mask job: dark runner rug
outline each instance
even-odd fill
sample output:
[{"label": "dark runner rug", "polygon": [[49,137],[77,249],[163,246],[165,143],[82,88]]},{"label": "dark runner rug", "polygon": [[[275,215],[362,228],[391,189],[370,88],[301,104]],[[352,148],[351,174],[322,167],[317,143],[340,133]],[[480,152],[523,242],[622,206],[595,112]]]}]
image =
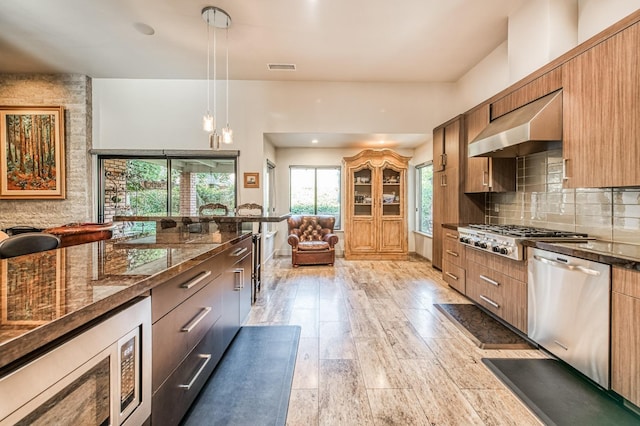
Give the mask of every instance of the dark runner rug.
[{"label": "dark runner rug", "polygon": [[547,425],[613,426],[640,425],[640,417],[632,412],[610,396],[606,392],[555,359],[496,359],[482,358],[483,363],[509,388]]},{"label": "dark runner rug", "polygon": [[250,326],[242,327],[181,424],[190,426],[201,425],[285,425],[301,329],[299,326]]},{"label": "dark runner rug", "polygon": [[435,304],[434,306],[444,314],[449,319],[469,338],[478,346],[483,349],[531,349],[532,347],[527,341],[493,318],[484,312],[474,304]]}]

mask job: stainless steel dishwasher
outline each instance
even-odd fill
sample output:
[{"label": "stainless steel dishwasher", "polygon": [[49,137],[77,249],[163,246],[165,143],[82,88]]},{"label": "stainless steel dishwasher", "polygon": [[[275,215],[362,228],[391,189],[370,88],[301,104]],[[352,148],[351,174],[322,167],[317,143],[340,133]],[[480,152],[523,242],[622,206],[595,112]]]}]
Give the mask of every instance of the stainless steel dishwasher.
[{"label": "stainless steel dishwasher", "polygon": [[610,315],[610,266],[608,265],[537,249],[529,248],[528,255],[528,336],[546,350],[569,364],[605,388],[609,389]]}]

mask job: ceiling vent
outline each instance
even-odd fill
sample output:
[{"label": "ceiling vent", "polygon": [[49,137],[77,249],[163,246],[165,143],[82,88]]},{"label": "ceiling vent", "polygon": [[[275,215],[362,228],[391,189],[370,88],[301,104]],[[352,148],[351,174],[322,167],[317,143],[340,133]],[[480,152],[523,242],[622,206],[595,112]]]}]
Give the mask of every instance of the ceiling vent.
[{"label": "ceiling vent", "polygon": [[268,64],[269,71],[296,71],[296,65],[294,64],[284,64],[272,63]]}]

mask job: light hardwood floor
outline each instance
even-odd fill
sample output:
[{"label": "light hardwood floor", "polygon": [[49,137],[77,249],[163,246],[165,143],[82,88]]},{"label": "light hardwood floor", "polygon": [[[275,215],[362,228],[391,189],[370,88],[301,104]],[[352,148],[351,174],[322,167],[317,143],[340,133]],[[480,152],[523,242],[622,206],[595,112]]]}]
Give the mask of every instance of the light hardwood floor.
[{"label": "light hardwood floor", "polygon": [[302,329],[287,419],[287,425],[538,425],[542,423],[479,361],[484,357],[520,357],[543,358],[544,354],[536,350],[481,350],[470,341],[434,307],[433,303],[468,303],[465,298],[448,287],[428,261],[416,258],[406,261],[348,261],[338,258],[334,266],[291,267],[289,258],[280,257],[263,264],[263,288],[251,312],[248,325],[300,325]]}]

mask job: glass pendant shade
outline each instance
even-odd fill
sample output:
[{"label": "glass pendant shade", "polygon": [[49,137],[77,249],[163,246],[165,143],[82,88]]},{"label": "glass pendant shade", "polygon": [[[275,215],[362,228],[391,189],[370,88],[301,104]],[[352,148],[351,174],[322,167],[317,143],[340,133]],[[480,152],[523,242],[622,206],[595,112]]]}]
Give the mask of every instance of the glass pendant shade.
[{"label": "glass pendant shade", "polygon": [[227,126],[222,129],[222,140],[224,144],[232,144],[233,142],[233,130],[230,128],[228,123],[227,122]]},{"label": "glass pendant shade", "polygon": [[206,114],[203,118],[203,130],[210,133],[215,129],[215,121],[213,116],[209,114]]}]

